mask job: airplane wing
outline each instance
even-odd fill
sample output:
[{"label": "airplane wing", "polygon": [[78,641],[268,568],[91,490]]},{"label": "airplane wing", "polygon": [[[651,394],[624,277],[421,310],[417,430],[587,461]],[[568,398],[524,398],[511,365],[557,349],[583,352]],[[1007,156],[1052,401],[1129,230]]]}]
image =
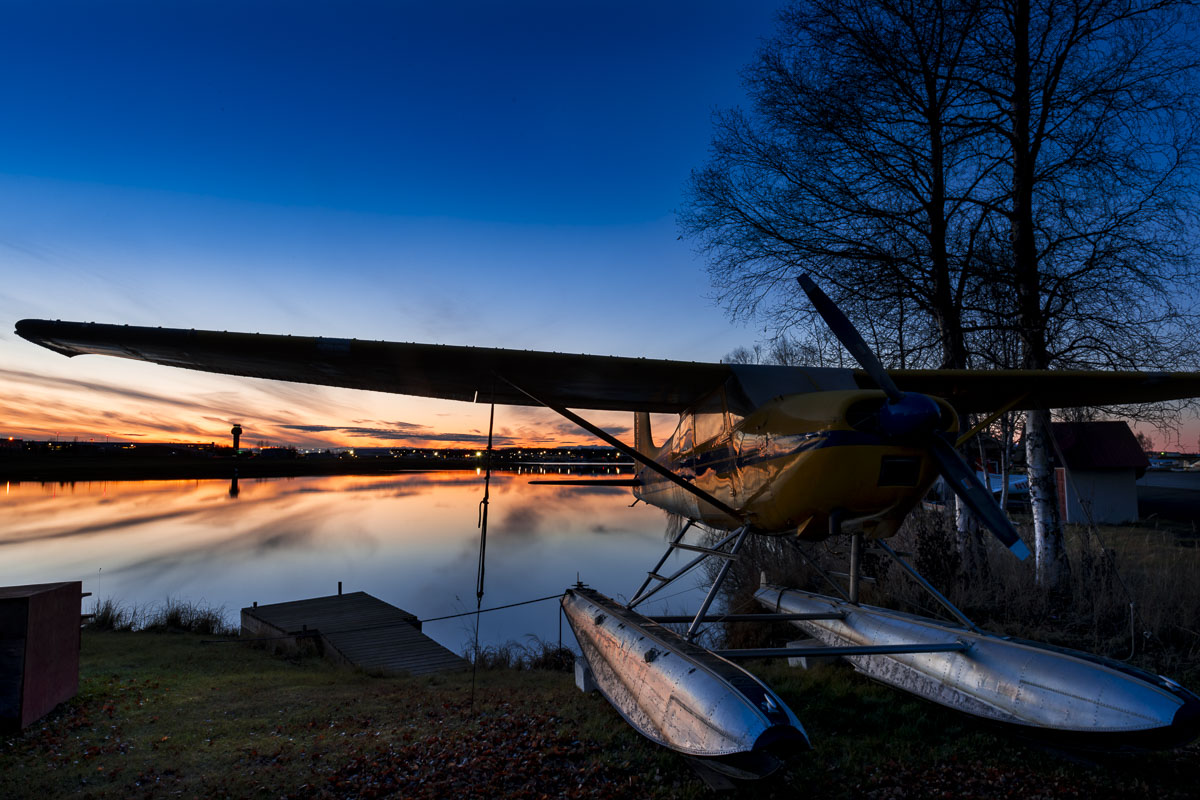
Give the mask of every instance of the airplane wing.
[{"label": "airplane wing", "polygon": [[[726,364],[457,346],[161,328],[23,319],[16,326],[17,335],[64,355],[101,354],[218,373],[448,399],[518,405],[539,405],[516,386],[544,401],[569,408],[679,413],[733,377],[751,408],[781,394],[876,387],[863,370]],[[991,411],[1019,397],[1018,408],[1112,405],[1200,397],[1200,373],[1154,373],[1071,371],[894,370],[889,372],[900,389],[946,398],[962,412]]]},{"label": "airplane wing", "polygon": [[662,360],[457,346],[176,329],[22,319],[15,328],[18,335],[64,355],[103,354],[210,372],[456,400],[517,405],[540,405],[514,385],[546,401],[572,408],[629,411],[680,412],[726,381],[731,373],[729,365]]},{"label": "airplane wing", "polygon": [[[1200,373],[1166,372],[1132,372],[1053,370],[893,370],[888,372],[901,390],[943,397],[949,400],[960,413],[994,411],[1017,399],[1016,409],[1059,408],[1082,406],[1108,406],[1155,402],[1200,397]],[[856,371],[855,378],[862,386],[874,386],[864,372]]]}]

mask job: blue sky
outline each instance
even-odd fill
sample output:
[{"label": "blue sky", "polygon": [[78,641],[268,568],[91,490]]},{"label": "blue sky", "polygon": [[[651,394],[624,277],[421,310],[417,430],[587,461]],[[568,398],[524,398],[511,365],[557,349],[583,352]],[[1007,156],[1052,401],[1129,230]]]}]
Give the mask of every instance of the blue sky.
[{"label": "blue sky", "polygon": [[15,12],[5,26],[6,103],[18,124],[4,127],[4,172],[120,186],[160,189],[298,207],[322,207],[420,218],[437,217],[543,224],[626,224],[656,219],[675,205],[681,179],[704,153],[710,109],[740,99],[737,71],[770,27],[771,5],[741,9],[718,3],[447,3],[435,9],[424,3],[79,3],[50,12],[34,4],[27,16]]},{"label": "blue sky", "polygon": [[[403,423],[461,432],[477,429],[472,408],[324,389],[301,390],[92,357],[69,361],[16,339],[10,324],[23,316],[715,360],[757,333],[730,325],[710,300],[702,263],[678,237],[674,217],[688,172],[706,160],[712,110],[743,102],[738,73],[771,29],[776,3],[383,3],[209,2],[12,3],[0,9],[0,97],[0,315],[0,366],[11,389],[0,411],[6,433],[166,438],[173,429],[194,438],[221,431],[230,416],[272,440],[286,418],[303,425]],[[535,413],[501,418],[514,437],[564,431]],[[123,401],[118,389],[134,386],[140,394],[196,401],[204,413]]]}]

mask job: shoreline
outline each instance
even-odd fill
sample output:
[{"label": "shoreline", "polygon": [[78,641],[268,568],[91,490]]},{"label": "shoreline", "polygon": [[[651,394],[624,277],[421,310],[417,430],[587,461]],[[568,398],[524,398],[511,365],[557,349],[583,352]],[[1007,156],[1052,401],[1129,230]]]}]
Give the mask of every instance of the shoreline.
[{"label": "shoreline", "polygon": [[[401,472],[472,471],[482,467],[482,459],[473,457],[394,457],[295,459],[247,458],[192,458],[176,455],[132,460],[82,456],[10,459],[0,459],[0,480],[13,483],[64,483],[90,481],[119,481],[270,478],[346,475],[375,475]],[[572,470],[574,475],[614,467],[632,472],[632,462],[555,462],[555,472]],[[546,465],[544,462],[502,460],[491,468],[497,472],[509,472],[520,466]]]}]

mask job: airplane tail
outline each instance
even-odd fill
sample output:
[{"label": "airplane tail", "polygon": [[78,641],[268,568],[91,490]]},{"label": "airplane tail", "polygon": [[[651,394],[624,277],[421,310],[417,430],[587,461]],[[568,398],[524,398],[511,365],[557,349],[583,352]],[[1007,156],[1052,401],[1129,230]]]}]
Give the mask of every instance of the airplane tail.
[{"label": "airplane tail", "polygon": [[656,459],[659,454],[660,448],[655,445],[652,438],[650,418],[648,412],[634,412],[634,446],[638,452],[652,459]]},{"label": "airplane tail", "polygon": [[[649,412],[634,412],[634,447],[641,454],[651,459],[657,459],[660,449],[654,444],[651,432]],[[643,480],[643,474],[647,468],[638,462],[634,469],[634,476],[639,482]],[[634,497],[642,498],[640,485],[633,488]]]}]

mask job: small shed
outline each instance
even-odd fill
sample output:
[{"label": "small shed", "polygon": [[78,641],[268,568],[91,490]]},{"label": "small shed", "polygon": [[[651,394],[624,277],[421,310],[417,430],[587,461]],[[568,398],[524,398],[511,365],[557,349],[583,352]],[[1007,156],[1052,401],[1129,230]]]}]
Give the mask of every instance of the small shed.
[{"label": "small shed", "polygon": [[0,587],[0,729],[20,730],[44,716],[58,704],[76,695],[78,688],[82,586],[80,581],[58,583]]},{"label": "small shed", "polygon": [[1057,464],[1056,475],[1061,516],[1067,522],[1085,524],[1089,522],[1114,524],[1138,520],[1136,480],[1148,469],[1149,461],[1127,423],[1120,421],[1094,421],[1090,422],[1057,422],[1052,424],[1053,433],[1066,464]]}]

